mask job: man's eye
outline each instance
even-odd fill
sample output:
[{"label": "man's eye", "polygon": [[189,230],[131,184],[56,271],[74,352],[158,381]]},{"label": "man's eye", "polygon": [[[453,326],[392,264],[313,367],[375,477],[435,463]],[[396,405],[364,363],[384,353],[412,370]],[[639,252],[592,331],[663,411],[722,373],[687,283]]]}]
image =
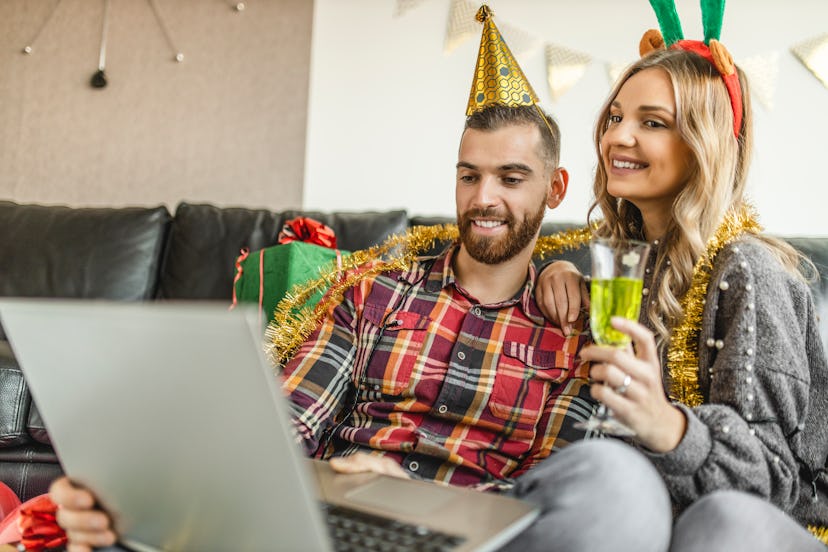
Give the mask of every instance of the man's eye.
[{"label": "man's eye", "polygon": [[464,183],[472,183],[475,181],[475,177],[472,175],[461,175],[459,178],[460,181]]},{"label": "man's eye", "polygon": [[516,177],[504,177],[503,180],[506,183],[511,185],[515,185],[520,184],[523,180],[523,179]]}]

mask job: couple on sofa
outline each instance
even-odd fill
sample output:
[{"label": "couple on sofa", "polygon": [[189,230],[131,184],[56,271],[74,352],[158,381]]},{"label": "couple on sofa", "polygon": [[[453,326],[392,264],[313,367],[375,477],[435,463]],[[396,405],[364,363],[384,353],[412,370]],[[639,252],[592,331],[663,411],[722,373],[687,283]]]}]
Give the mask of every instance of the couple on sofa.
[{"label": "couple on sofa", "polygon": [[[545,208],[555,208],[565,197],[569,176],[558,164],[560,139],[556,123],[541,111],[484,7],[478,15],[486,26],[480,52],[497,52],[507,63],[492,69],[515,80],[526,97],[504,106],[483,79],[474,85],[458,154],[456,196],[460,240],[441,255],[385,270],[365,269],[323,315],[316,330],[283,368],[284,386],[293,406],[296,430],[309,455],[327,458],[338,472],[375,471],[399,477],[415,477],[510,494],[540,505],[540,518],[506,547],[517,550],[825,550],[804,525],[819,533],[828,523],[828,484],[824,470],[828,445],[828,369],[814,319],[812,299],[793,250],[760,234],[743,196],[751,145],[751,115],[747,82],[718,42],[680,41],[644,56],[622,75],[602,110],[595,130],[599,157],[594,186],[595,204],[603,218],[592,233],[616,239],[643,239],[653,244],[640,323],[613,318],[613,328],[630,336],[634,347],[606,348],[588,344],[575,315],[587,299],[582,277],[570,266],[555,262],[536,279],[531,260]],[[117,538],[106,514],[95,509],[94,495],[61,477],[50,490],[73,551],[113,544]],[[598,400],[636,433],[629,440],[592,439],[575,425]],[[483,54],[476,75],[489,69]]]}]

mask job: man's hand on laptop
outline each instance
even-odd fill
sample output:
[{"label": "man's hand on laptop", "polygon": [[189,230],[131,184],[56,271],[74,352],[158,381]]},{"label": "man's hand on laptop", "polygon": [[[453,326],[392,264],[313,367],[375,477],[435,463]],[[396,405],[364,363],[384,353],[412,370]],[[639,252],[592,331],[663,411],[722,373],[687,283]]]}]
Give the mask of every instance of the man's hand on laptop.
[{"label": "man's hand on laptop", "polygon": [[409,478],[408,474],[398,463],[391,459],[384,456],[375,455],[359,452],[348,456],[331,458],[329,462],[334,471],[341,473],[357,473],[372,472],[405,479]]},{"label": "man's hand on laptop", "polygon": [[95,498],[91,492],[75,485],[66,477],[60,477],[54,481],[50,487],[49,494],[52,501],[58,505],[57,522],[66,532],[68,540],[67,552],[90,552],[95,547],[110,546],[116,542],[116,536],[112,528],[109,516],[97,508]]}]

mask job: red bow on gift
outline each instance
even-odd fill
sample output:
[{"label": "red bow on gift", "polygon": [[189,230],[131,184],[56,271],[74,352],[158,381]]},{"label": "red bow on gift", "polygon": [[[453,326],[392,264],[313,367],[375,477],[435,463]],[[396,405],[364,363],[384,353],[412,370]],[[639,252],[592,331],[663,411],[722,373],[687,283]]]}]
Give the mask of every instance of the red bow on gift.
[{"label": "red bow on gift", "polygon": [[67,543],[66,534],[56,521],[57,506],[44,494],[31,499],[19,506],[9,514],[0,526],[0,542],[9,543],[19,541],[25,550],[38,552],[62,546]]},{"label": "red bow on gift", "polygon": [[337,245],[335,233],[331,228],[320,222],[310,218],[304,217],[298,217],[286,222],[278,236],[278,243],[283,244],[298,241],[318,245],[329,248],[336,249]]}]

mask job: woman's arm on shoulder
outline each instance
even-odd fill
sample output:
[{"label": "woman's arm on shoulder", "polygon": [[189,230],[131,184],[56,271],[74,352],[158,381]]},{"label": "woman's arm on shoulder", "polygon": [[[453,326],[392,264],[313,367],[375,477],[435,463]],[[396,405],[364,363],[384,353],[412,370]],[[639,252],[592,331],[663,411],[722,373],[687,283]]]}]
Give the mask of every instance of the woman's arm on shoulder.
[{"label": "woman's arm on shoulder", "polygon": [[555,261],[544,266],[537,278],[535,293],[536,302],[546,318],[559,327],[568,335],[572,332],[572,324],[578,320],[582,309],[589,309],[589,295],[583,276],[573,263],[566,261]]}]

